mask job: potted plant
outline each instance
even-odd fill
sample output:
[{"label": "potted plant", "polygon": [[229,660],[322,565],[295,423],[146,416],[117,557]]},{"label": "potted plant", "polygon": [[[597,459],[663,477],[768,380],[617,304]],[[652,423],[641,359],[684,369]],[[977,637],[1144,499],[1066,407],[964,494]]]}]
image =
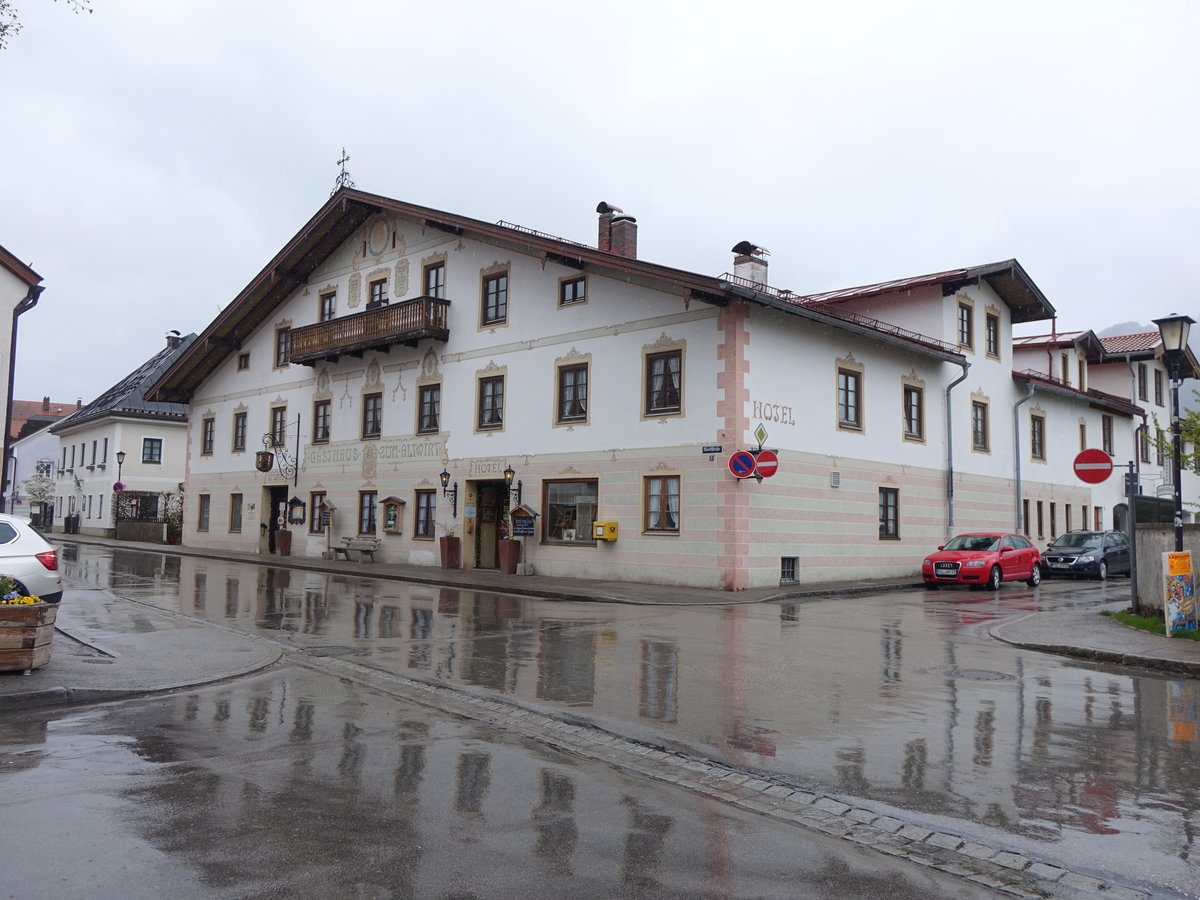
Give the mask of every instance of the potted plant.
[{"label": "potted plant", "polygon": [[183,497],[182,493],[164,492],[163,496],[164,504],[164,515],[166,527],[166,542],[170,545],[177,545],[181,543],[183,514]]},{"label": "potted plant", "polygon": [[33,669],[44,665],[49,661],[58,604],[43,602],[39,597],[27,594],[15,579],[0,574],[0,671],[22,671],[27,674]]},{"label": "potted plant", "polygon": [[456,569],[460,567],[461,555],[461,540],[457,535],[455,524],[441,525],[443,535],[440,540],[441,562],[442,567],[448,569]]}]

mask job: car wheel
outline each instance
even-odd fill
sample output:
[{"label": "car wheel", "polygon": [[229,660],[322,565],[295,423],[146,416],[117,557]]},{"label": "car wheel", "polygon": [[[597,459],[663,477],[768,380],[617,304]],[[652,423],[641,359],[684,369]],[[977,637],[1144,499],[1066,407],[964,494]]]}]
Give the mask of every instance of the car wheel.
[{"label": "car wheel", "polygon": [[987,589],[994,591],[1000,588],[1002,581],[1002,574],[999,566],[993,566],[989,574],[987,585]]},{"label": "car wheel", "polygon": [[1030,577],[1026,583],[1031,587],[1038,587],[1042,579],[1042,574],[1040,566],[1036,565],[1032,568]]},{"label": "car wheel", "polygon": [[1107,579],[1108,573],[1107,563],[1103,560],[1098,564],[1097,575],[1098,580],[1104,581]]}]

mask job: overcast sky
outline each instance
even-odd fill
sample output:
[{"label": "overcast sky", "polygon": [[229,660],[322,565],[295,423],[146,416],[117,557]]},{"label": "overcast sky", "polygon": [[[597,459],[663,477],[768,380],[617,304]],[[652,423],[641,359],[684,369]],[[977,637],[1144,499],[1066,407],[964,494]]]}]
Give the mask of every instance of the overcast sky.
[{"label": "overcast sky", "polygon": [[459,2],[200,0],[93,0],[94,14],[74,15],[62,2],[16,0],[25,29],[0,54],[3,123],[0,243],[41,273],[46,288],[38,307],[21,317],[15,397],[89,401],[159,350],[168,329],[200,332],[328,198],[345,145],[352,179],[364,190],[488,221],[502,219],[594,245],[596,202],[606,200],[638,218],[640,258],[716,276],[732,267],[731,246],[745,238],[770,249],[770,282],[803,294],[1017,257],[1057,309],[1060,330],[1092,329],[1179,312],[1200,319],[1200,289],[1193,262],[1200,229],[1200,181],[1197,176],[1200,4],[1192,0],[794,0],[790,2]]}]

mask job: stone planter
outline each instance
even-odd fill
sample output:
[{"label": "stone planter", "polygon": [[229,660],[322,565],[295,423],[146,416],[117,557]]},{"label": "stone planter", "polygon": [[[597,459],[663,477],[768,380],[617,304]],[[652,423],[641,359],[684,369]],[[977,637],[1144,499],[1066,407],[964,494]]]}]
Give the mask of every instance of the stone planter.
[{"label": "stone planter", "polygon": [[442,568],[451,569],[456,569],[460,567],[461,555],[461,539],[458,537],[442,537],[440,540],[441,562]]},{"label": "stone planter", "polygon": [[58,604],[39,603],[31,605],[0,605],[0,671],[21,671],[27,674],[49,662]]}]

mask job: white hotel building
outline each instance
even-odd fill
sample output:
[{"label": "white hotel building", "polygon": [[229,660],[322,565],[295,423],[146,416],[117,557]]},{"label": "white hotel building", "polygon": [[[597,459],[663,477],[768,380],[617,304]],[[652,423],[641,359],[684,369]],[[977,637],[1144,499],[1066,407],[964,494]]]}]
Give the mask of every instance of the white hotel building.
[{"label": "white hotel building", "polygon": [[[148,393],[151,400],[189,403],[184,544],[272,553],[289,501],[302,501],[304,521],[286,524],[293,555],[318,556],[347,537],[374,536],[382,542],[377,558],[403,563],[438,565],[437,538],[449,527],[462,538],[462,566],[496,568],[511,502],[502,473],[513,470],[523,505],[537,513],[533,535],[522,537],[523,557],[538,573],[730,589],[853,578],[916,573],[925,554],[954,531],[1026,528],[1035,540],[1086,523],[1111,527],[1121,489],[1083,484],[1073,474],[1070,461],[1081,445],[1098,446],[1107,426],[1121,447],[1131,447],[1144,416],[1128,392],[1091,390],[1087,369],[1104,355],[1069,349],[1074,382],[1036,363],[1034,349],[1014,351],[1012,326],[1052,319],[1054,308],[1015,260],[813,296],[770,288],[763,255],[746,241],[735,246],[734,274],[714,278],[637,260],[635,219],[601,203],[597,248],[504,223],[492,224],[349,189],[339,190],[187,349]],[[777,474],[761,481],[733,477],[729,454],[758,446],[754,433],[761,424],[780,461]],[[616,540],[596,540],[594,522],[616,522]],[[260,473],[254,457],[269,444],[275,467]],[[449,497],[438,480],[444,470],[457,494]]]}]

